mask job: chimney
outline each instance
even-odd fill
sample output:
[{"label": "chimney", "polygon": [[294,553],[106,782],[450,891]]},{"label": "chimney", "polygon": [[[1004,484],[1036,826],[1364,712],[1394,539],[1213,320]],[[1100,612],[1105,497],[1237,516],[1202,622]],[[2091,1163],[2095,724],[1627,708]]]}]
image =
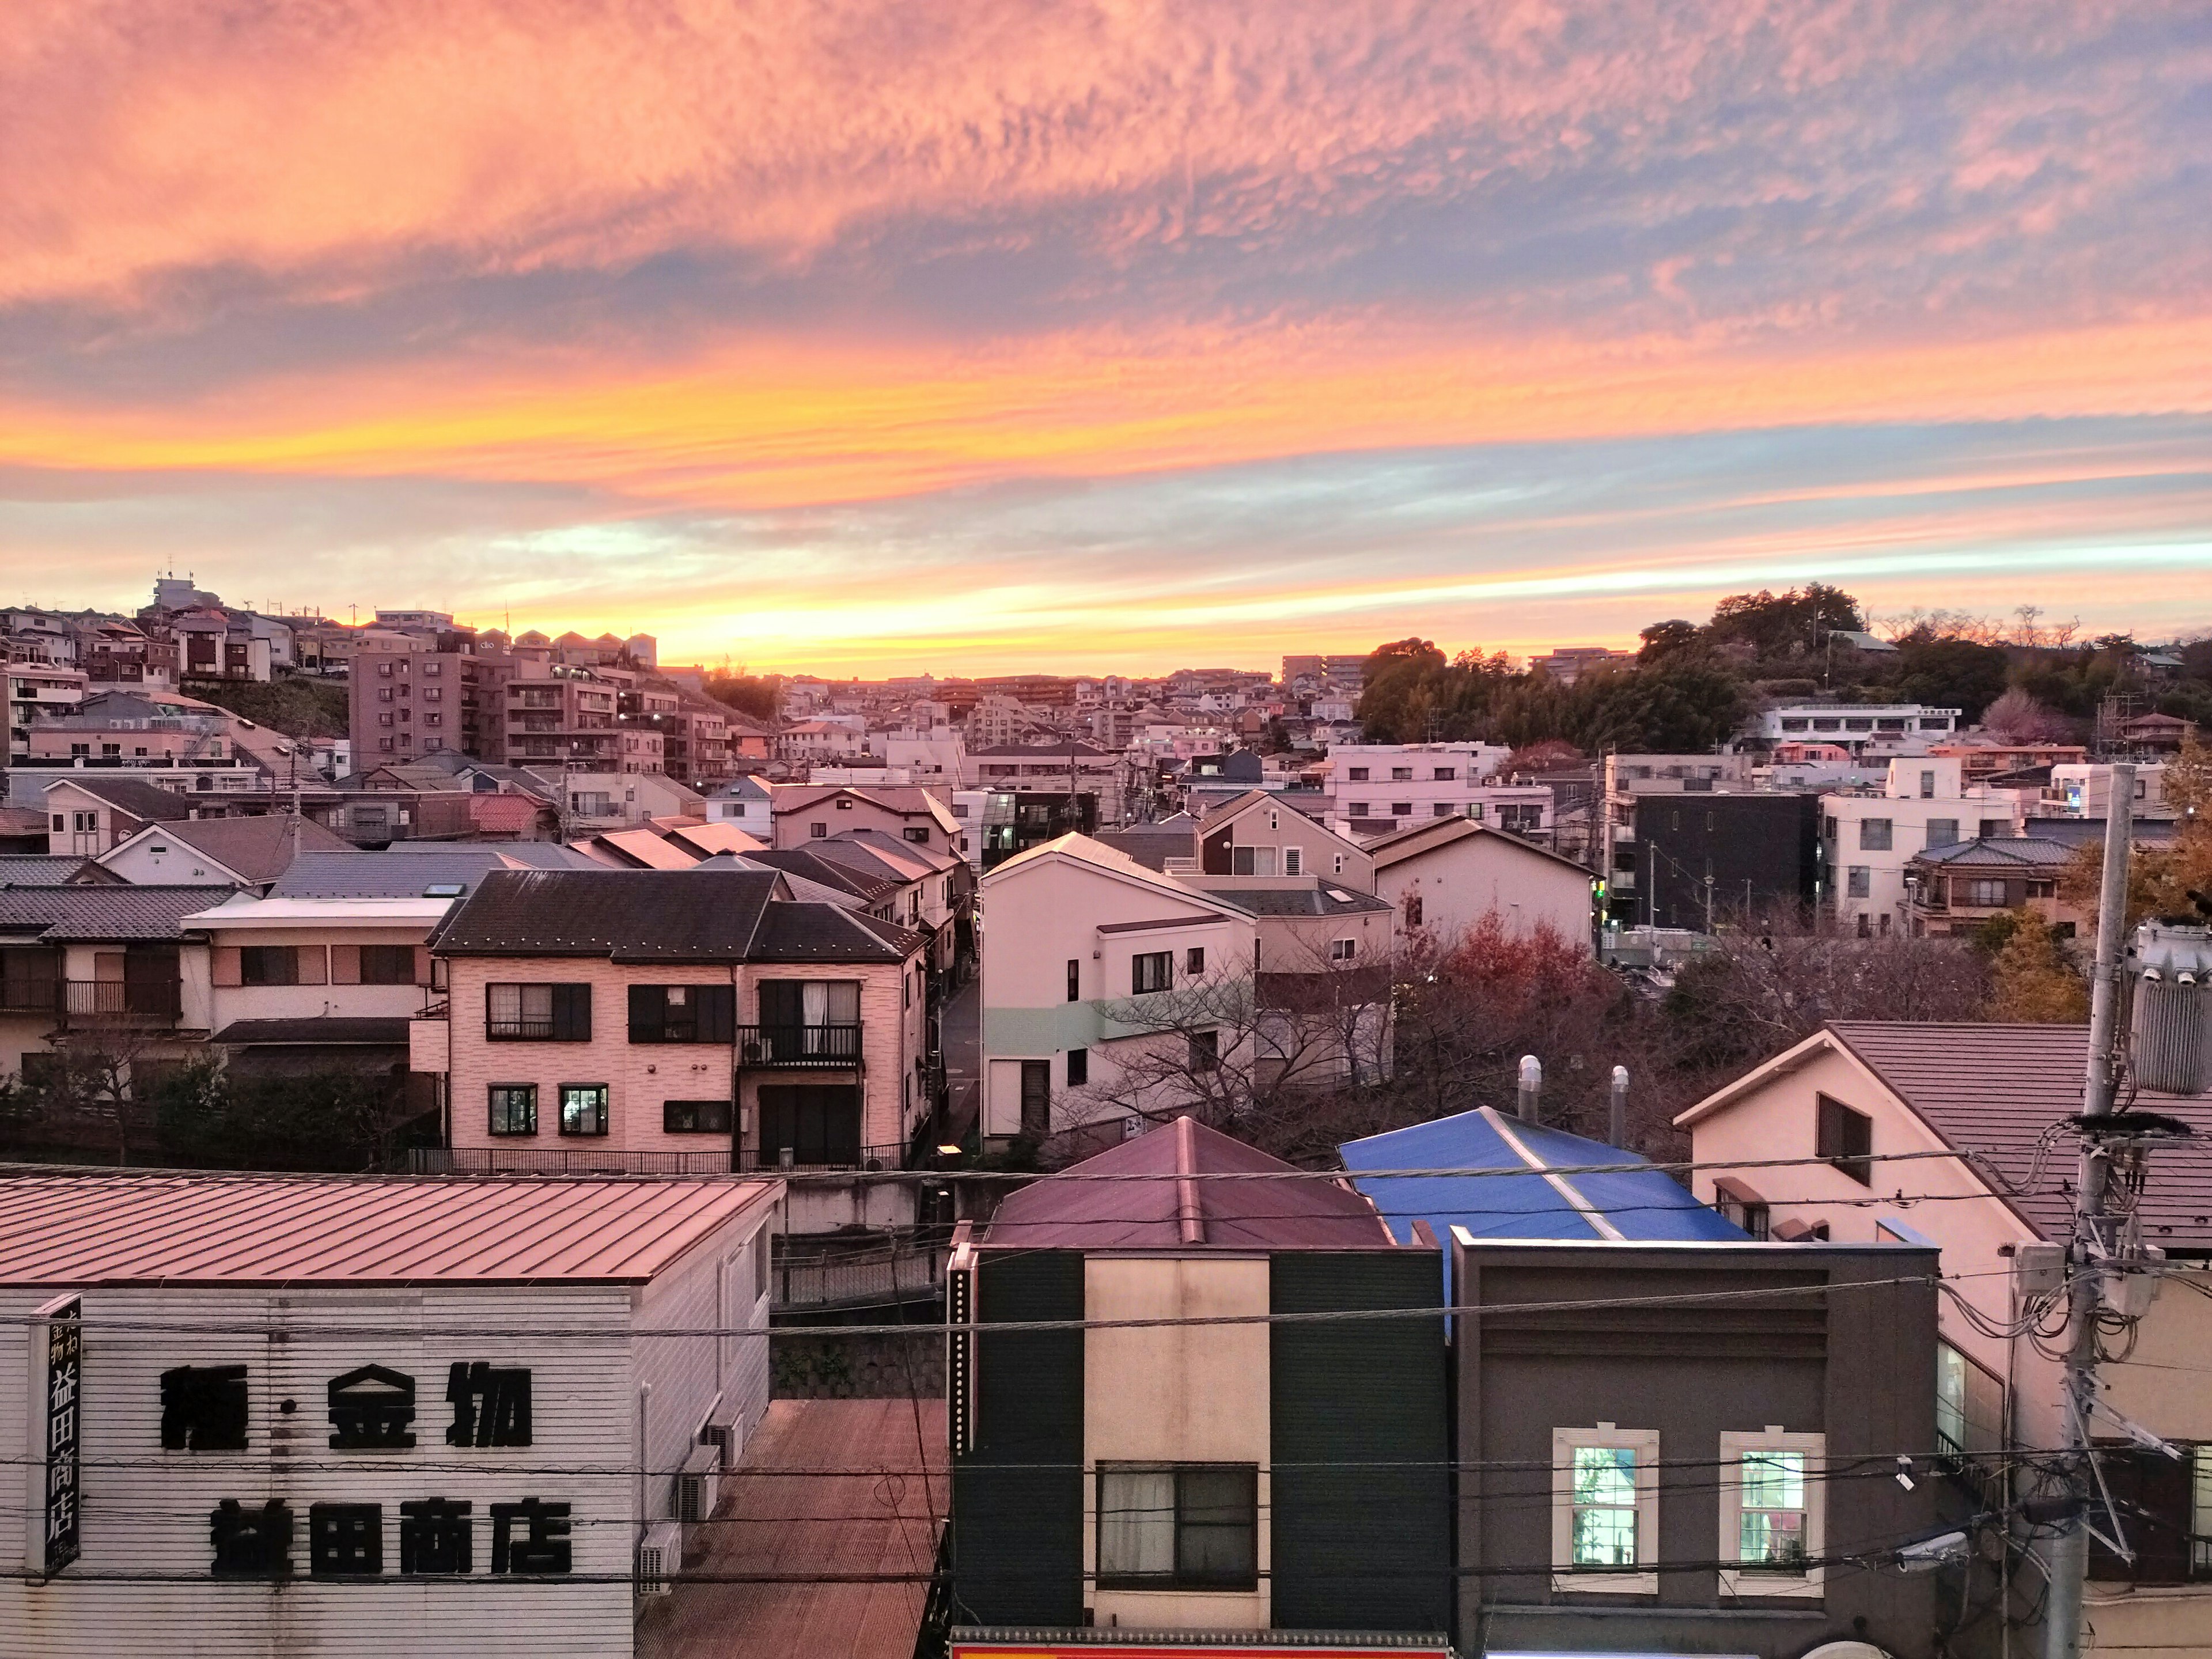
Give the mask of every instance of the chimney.
[{"label": "chimney", "polygon": [[1540,1097],[1542,1070],[1540,1060],[1533,1054],[1524,1054],[1519,1063],[1517,1114],[1523,1121],[1534,1124],[1540,1122]]},{"label": "chimney", "polygon": [[1617,1065],[1612,1069],[1608,1127],[1610,1145],[1626,1151],[1627,1097],[1630,1080],[1628,1070],[1625,1066]]}]

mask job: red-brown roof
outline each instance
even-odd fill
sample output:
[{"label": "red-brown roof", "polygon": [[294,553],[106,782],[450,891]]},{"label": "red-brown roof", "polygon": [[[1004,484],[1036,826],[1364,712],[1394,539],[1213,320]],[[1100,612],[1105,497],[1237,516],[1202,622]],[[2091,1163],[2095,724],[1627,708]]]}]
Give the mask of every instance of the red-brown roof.
[{"label": "red-brown roof", "polygon": [[0,1283],[14,1285],[359,1285],[648,1280],[775,1186],[773,1182],[721,1180],[325,1179],[184,1174],[131,1175],[21,1173],[0,1177]]},{"label": "red-brown roof", "polygon": [[[2045,1239],[2061,1241],[2071,1233],[2076,1142],[2069,1132],[2057,1136],[2037,1170],[2036,1145],[2047,1130],[2081,1111],[2088,1035],[2087,1026],[1950,1023],[1832,1022],[1827,1030],[1951,1146],[1980,1153],[1995,1170],[1983,1175]],[[2212,1247],[2212,1096],[2176,1097],[2143,1089],[2131,1097],[2134,1109],[2184,1119],[2207,1144],[2155,1152],[2140,1207],[2145,1242],[2165,1249]]]},{"label": "red-brown roof", "polygon": [[[1398,1248],[1371,1202],[1340,1179],[1321,1179],[1185,1116],[1012,1193],[998,1208],[983,1241],[986,1247],[1094,1250],[1213,1248],[1234,1249],[1360,1249]],[[1208,1179],[1218,1174],[1246,1178]]]}]

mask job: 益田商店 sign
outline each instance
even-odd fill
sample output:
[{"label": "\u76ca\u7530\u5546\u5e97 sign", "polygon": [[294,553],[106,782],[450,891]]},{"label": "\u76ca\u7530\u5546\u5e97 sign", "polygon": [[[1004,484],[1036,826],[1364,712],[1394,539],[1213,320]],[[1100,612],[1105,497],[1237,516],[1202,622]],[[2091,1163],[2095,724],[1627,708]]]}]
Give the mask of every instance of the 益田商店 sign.
[{"label": "\u76ca\u7530\u5546\u5e97 sign", "polygon": [[81,1298],[71,1294],[54,1299],[38,1309],[28,1327],[29,1436],[27,1565],[33,1573],[51,1576],[77,1560],[81,1551],[80,1458],[83,1352]]},{"label": "\u76ca\u7530\u5546\u5e97 sign", "polygon": [[1287,1645],[1281,1641],[1256,1636],[1246,1642],[1226,1632],[1199,1645],[1170,1636],[1151,1641],[1137,1638],[1126,1642],[1085,1640],[1055,1643],[1047,1632],[1036,1637],[997,1637],[969,1641],[955,1635],[950,1642],[950,1659],[1450,1659],[1451,1649],[1443,1639],[1389,1640],[1387,1647],[1356,1638],[1340,1642],[1321,1641]]}]

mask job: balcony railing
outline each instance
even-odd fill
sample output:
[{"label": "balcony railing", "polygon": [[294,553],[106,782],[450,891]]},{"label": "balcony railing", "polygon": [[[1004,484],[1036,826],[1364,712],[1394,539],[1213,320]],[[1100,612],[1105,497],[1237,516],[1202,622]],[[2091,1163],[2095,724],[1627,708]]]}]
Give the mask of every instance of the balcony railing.
[{"label": "balcony railing", "polygon": [[738,1027],[739,1065],[749,1069],[855,1068],[860,1062],[862,1026],[858,1024],[757,1024]]},{"label": "balcony railing", "polygon": [[113,1024],[157,1026],[175,1024],[181,1014],[181,985],[176,981],[122,981],[70,980],[62,981],[59,1012],[66,1023],[75,1025]]},{"label": "balcony railing", "polygon": [[711,1150],[677,1152],[568,1147],[410,1148],[405,1154],[404,1172],[424,1176],[492,1174],[698,1176],[737,1173],[799,1174],[860,1170],[894,1170],[902,1168],[903,1146],[866,1146],[840,1150],[836,1162],[783,1162],[775,1151],[767,1154],[722,1146]]}]

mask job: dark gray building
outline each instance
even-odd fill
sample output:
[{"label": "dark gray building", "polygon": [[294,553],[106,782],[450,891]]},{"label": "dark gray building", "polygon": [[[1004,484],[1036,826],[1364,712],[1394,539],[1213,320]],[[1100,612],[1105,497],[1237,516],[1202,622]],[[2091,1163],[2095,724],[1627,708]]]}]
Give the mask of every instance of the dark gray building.
[{"label": "dark gray building", "polygon": [[1616,842],[1609,908],[1613,920],[1636,925],[1708,930],[1709,923],[1786,908],[1810,909],[1815,901],[1819,860],[1819,797],[1807,793],[1698,793],[1644,795],[1635,799],[1632,838]]},{"label": "dark gray building", "polygon": [[[1476,1309],[1454,1322],[1461,1651],[1723,1654],[1795,1659],[1831,1641],[1866,1642],[1899,1659],[1929,1656],[1937,1619],[1935,1574],[1903,1575],[1881,1565],[1899,1545],[1937,1530],[1935,1249],[1899,1245],[1477,1242],[1454,1228],[1456,1304]],[[1899,1453],[1914,1457],[1912,1490],[1896,1480]]]}]

